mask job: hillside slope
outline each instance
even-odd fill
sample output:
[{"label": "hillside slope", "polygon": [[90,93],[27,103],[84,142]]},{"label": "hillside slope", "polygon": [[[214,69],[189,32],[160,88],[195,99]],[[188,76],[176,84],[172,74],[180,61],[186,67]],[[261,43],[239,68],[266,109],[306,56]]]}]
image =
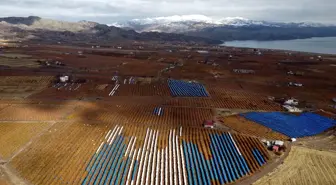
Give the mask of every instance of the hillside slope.
[{"label": "hillside slope", "polygon": [[49,42],[67,42],[69,43],[74,42],[97,43],[108,43],[118,41],[130,40],[143,41],[175,42],[201,43],[208,44],[218,44],[222,41],[199,37],[174,34],[148,33],[138,33],[132,30],[127,30],[120,28],[88,21],[72,22],[59,21],[32,16],[29,17],[12,17],[0,18],[0,38],[11,40],[25,40]]},{"label": "hillside slope", "polygon": [[149,32],[153,31],[157,32],[174,33],[179,33],[191,36],[201,37],[218,40],[281,40],[299,39],[315,37],[325,37],[336,36],[336,26],[317,23],[306,23],[308,22],[290,23],[263,21],[251,20],[239,17],[231,17],[215,19],[201,15],[185,15],[181,16],[157,17],[152,18],[136,19],[124,22],[114,23],[113,25],[124,28],[129,28],[141,32]]}]

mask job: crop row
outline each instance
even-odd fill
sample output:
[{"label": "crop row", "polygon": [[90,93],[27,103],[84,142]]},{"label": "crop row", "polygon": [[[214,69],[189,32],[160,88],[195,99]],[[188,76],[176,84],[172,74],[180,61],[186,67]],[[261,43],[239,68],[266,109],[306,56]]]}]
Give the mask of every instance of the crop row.
[{"label": "crop row", "polygon": [[232,98],[228,99],[220,98],[173,98],[166,100],[166,102],[162,105],[171,106],[194,107],[198,107],[217,108],[238,109],[260,110],[273,111],[278,111],[282,110],[280,106],[267,102],[255,100],[251,101],[251,102],[245,99],[236,99]]},{"label": "crop row", "polygon": [[1,77],[0,80],[0,85],[46,85],[50,83],[53,78],[52,76],[7,76],[5,77]]},{"label": "crop row", "polygon": [[6,159],[10,157],[17,151],[33,137],[38,134],[41,130],[45,129],[49,124],[45,123],[17,123],[13,122],[15,123],[1,123],[0,126],[0,156],[2,159]]},{"label": "crop row", "polygon": [[40,184],[57,185],[67,183],[74,184],[78,184],[82,181],[86,164],[85,161],[89,159],[91,154],[95,151],[96,146],[100,143],[99,140],[103,137],[103,133],[101,129],[84,125],[79,123],[69,124],[71,123],[57,123],[37,140],[12,160],[10,164],[20,173],[20,175],[33,184]]},{"label": "crop row", "polygon": [[[254,138],[202,129],[179,127],[174,127],[163,125],[154,125],[149,127],[145,124],[125,124],[115,125],[111,123],[107,124],[97,124],[65,123],[60,123],[55,125],[44,134],[40,138],[12,160],[10,164],[26,179],[33,184],[48,184],[52,185],[61,184],[106,184],[111,181],[120,184],[157,184],[192,184],[208,184],[212,182],[220,183],[220,177],[225,180],[224,175],[231,176],[233,181],[250,174],[259,169],[268,159],[267,153],[260,142]],[[200,166],[194,172],[199,175],[202,179],[189,174],[191,169],[195,165]],[[229,170],[222,168],[218,169],[217,164],[228,162],[227,166]],[[211,147],[221,147],[215,150]],[[205,179],[206,174],[211,175]],[[239,172],[238,177],[235,170]],[[186,152],[188,150],[194,153]]]},{"label": "crop row", "polygon": [[229,127],[234,130],[245,134],[256,136],[269,139],[277,140],[286,140],[290,139],[286,136],[280,133],[276,132],[271,129],[257,123],[248,120],[243,117],[235,115],[236,116],[222,117],[218,119],[221,120],[221,124],[222,124]]},{"label": "crop row", "polygon": [[157,83],[152,83],[150,84],[121,84],[114,96],[170,96],[170,92],[167,84]]},{"label": "crop row", "polygon": [[143,106],[125,105],[120,106],[110,107],[108,110],[100,110],[88,112],[87,110],[79,111],[70,117],[76,119],[98,120],[103,122],[120,123],[124,122],[135,123],[151,123],[161,125],[170,125],[193,126],[201,126],[204,120],[212,119],[212,110],[210,109],[191,108],[173,107],[161,107],[164,113],[157,116],[157,111],[155,115],[152,110],[155,110],[155,106]]},{"label": "crop row", "polygon": [[[245,159],[238,147],[235,141],[230,133],[206,133],[211,140],[210,148],[196,144],[199,141],[191,141],[187,142],[181,138],[183,134],[181,129],[180,133],[176,130],[169,130],[169,134],[164,141],[167,146],[160,149],[158,146],[160,132],[157,130],[147,129],[143,146],[137,149],[135,145],[137,137],[132,136],[128,139],[129,143],[125,142],[125,138],[122,134],[123,127],[116,127],[107,133],[106,137],[90,160],[86,169],[87,175],[81,184],[109,184],[113,182],[115,184],[133,184],[137,185],[142,184],[211,184],[214,182],[217,184],[224,184],[233,182],[243,177],[252,173],[251,169],[255,170],[266,163],[267,159],[264,149],[257,145],[258,140],[244,141],[253,146],[248,152],[250,159]],[[205,153],[210,153],[211,157],[204,157]],[[257,166],[248,166],[247,160],[250,160],[248,164],[254,164]]]},{"label": "crop row", "polygon": [[12,105],[8,107],[7,107],[0,111],[0,120],[9,121],[15,121],[28,120],[32,121],[34,120],[38,121],[53,120],[62,119],[66,114],[71,112],[73,106],[48,105],[35,105],[31,104],[23,105],[15,104],[17,105]]}]

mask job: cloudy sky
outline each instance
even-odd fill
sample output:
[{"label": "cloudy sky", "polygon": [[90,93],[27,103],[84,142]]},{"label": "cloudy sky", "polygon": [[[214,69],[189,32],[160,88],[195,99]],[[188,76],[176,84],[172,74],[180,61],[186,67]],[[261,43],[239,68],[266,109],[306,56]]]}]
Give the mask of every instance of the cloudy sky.
[{"label": "cloudy sky", "polygon": [[236,17],[236,16],[259,20],[294,22],[304,21],[336,24],[336,0],[0,0],[0,17],[11,16],[26,16],[33,15],[48,18],[58,19],[70,21],[89,20],[107,24],[119,21],[123,21],[128,19],[177,15],[200,14],[215,18],[228,17]]}]

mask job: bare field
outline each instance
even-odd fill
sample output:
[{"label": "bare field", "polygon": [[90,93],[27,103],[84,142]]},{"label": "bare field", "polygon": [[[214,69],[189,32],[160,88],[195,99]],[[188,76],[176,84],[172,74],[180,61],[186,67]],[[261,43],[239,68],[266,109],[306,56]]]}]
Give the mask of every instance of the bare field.
[{"label": "bare field", "polygon": [[264,103],[262,101],[258,101],[250,102],[245,99],[232,98],[228,99],[222,98],[167,98],[165,103],[163,104],[166,106],[172,106],[193,107],[206,107],[215,108],[236,109],[244,109],[255,110],[276,111],[280,111],[282,110],[280,106],[274,104]]},{"label": "bare field", "polygon": [[4,76],[6,77],[1,77],[0,82],[0,99],[21,99],[26,98],[31,95],[41,91],[42,90],[48,85],[53,78],[54,77],[48,76]]},{"label": "bare field", "polygon": [[2,53],[4,54],[0,54],[0,57],[11,58],[30,58],[33,56],[29,55],[22,54],[16,53]]},{"label": "bare field", "polygon": [[0,103],[0,111],[6,107],[10,105],[7,104],[4,104]]},{"label": "bare field", "polygon": [[102,128],[96,127],[84,126],[83,124],[61,123],[56,124],[31,145],[24,151],[14,158],[11,164],[21,175],[33,184],[59,184],[68,181],[72,184],[79,184],[85,172],[86,161],[89,160],[91,154],[94,153],[100,142],[101,137],[103,136],[103,132]]},{"label": "bare field", "polygon": [[25,104],[19,105],[21,104],[15,104],[17,105],[12,105],[0,111],[0,120],[5,121],[23,121],[27,120],[32,121],[39,121],[56,120],[63,119],[66,115],[71,113],[74,107],[73,106],[53,105],[43,105],[39,104],[35,105]]},{"label": "bare field", "polygon": [[208,120],[213,118],[212,109],[199,108],[165,107],[161,107],[162,112],[162,116],[155,115],[153,112],[155,108],[161,106],[147,105],[133,105],[118,104],[105,107],[96,104],[89,107],[84,107],[80,106],[70,115],[67,118],[71,120],[79,120],[86,121],[84,120],[100,121],[104,123],[118,123],[122,122],[127,123],[138,123],[162,125],[179,126],[202,127],[203,121]]},{"label": "bare field", "polygon": [[21,99],[26,98],[44,89],[44,87],[42,86],[4,86],[0,86],[0,99]]},{"label": "bare field", "polygon": [[6,175],[3,171],[1,167],[0,168],[0,185],[10,185],[9,181],[6,176]]},{"label": "bare field", "polygon": [[34,85],[39,86],[44,85],[48,85],[50,82],[54,77],[52,76],[7,76],[3,77],[3,75],[0,79],[0,85]]},{"label": "bare field", "polygon": [[13,53],[7,53],[3,54],[0,54],[0,66],[18,67],[22,67],[37,68],[40,66],[36,59],[32,59],[30,55],[19,54]]},{"label": "bare field", "polygon": [[17,59],[5,58],[1,58],[0,56],[0,66],[17,67],[21,67],[36,68],[40,67],[40,66],[36,59],[25,59],[27,58],[21,59]]},{"label": "bare field", "polygon": [[286,140],[290,139],[286,136],[262,125],[248,120],[240,116],[236,115],[233,116],[223,117],[222,117],[218,119],[222,121],[221,124],[231,128],[240,133],[257,136],[263,138],[277,140]]},{"label": "bare field", "polygon": [[117,91],[116,90],[115,96],[170,96],[170,92],[167,84],[166,83],[162,84],[158,83],[157,84],[153,83],[153,84],[131,85],[127,84],[128,85],[120,85],[120,86]]},{"label": "bare field", "polygon": [[4,159],[6,159],[11,156],[21,147],[28,142],[33,137],[38,134],[50,124],[46,123],[17,123],[13,122],[15,123],[0,123],[0,157]]},{"label": "bare field", "polygon": [[257,181],[254,185],[271,185],[275,184],[280,185],[318,185],[332,185],[336,184],[336,152],[319,151],[302,147],[293,146],[290,152],[288,157],[285,159],[284,164],[280,165],[275,171]]}]

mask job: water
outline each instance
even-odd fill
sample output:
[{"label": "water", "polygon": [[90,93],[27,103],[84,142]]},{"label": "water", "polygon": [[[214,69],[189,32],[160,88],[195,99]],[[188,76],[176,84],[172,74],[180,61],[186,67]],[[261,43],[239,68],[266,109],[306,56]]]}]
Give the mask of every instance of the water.
[{"label": "water", "polygon": [[336,37],[328,37],[320,38],[314,37],[316,38],[305,39],[287,40],[265,41],[256,41],[252,40],[244,41],[228,41],[221,45],[225,46],[240,47],[255,48],[276,49],[283,50],[287,50],[298,51],[316,53],[332,54],[336,54]]}]

